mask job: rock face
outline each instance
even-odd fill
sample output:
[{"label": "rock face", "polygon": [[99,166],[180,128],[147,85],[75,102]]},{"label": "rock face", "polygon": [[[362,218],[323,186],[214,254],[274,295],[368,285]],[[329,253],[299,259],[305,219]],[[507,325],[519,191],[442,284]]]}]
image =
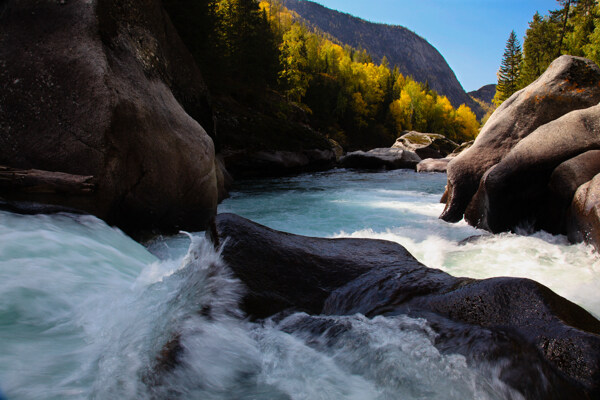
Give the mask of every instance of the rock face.
[{"label": "rock face", "polygon": [[397,139],[392,147],[415,152],[421,159],[432,158],[443,158],[447,156],[457,149],[459,145],[440,134],[428,133],[422,133],[414,131],[410,131],[405,133]]},{"label": "rock face", "polygon": [[51,193],[35,195],[10,191],[0,194],[10,200],[28,200],[77,208],[94,214],[127,230],[146,228],[202,228],[215,212],[219,194],[213,142],[209,134],[214,135],[214,123],[207,92],[200,73],[178,36],[158,1],[125,0],[66,1],[3,1],[0,17],[0,83],[0,165],[24,169],[34,168],[46,171],[94,177],[97,185],[93,193],[77,196]]},{"label": "rock face", "polygon": [[360,151],[350,152],[340,159],[340,165],[346,168],[369,169],[386,169],[390,170],[397,169],[414,169],[421,159],[417,154],[411,151],[394,148],[377,148],[366,152]]},{"label": "rock face", "polygon": [[584,240],[594,245],[596,250],[600,252],[600,173],[590,181],[579,187],[573,199],[570,209],[570,218],[567,222],[567,226],[569,238],[573,241],[579,241]]},{"label": "rock face", "polygon": [[[465,213],[465,219],[473,225],[495,232],[509,230],[523,221],[531,223],[538,229],[545,227],[550,231],[559,233],[564,229],[547,220],[551,217],[546,214],[546,207],[540,207],[551,198],[548,187],[553,171],[565,161],[594,149],[600,149],[600,105],[586,109],[572,112],[539,128],[518,143],[501,161],[486,172],[481,181],[479,189],[471,201]],[[579,164],[585,162],[591,170],[592,178],[597,172],[598,163],[594,152],[580,160]],[[557,184],[555,190],[560,193],[562,187]],[[567,187],[563,190],[568,193]]]},{"label": "rock face", "polygon": [[[447,205],[440,218],[450,222],[460,221],[468,206],[470,210],[466,216],[473,224],[496,231],[496,218],[489,219],[482,215],[482,207],[487,207],[483,203],[486,196],[480,195],[473,199],[481,184],[487,187],[496,182],[506,170],[503,166],[493,173],[490,169],[500,163],[520,143],[520,147],[509,159],[524,167],[532,164],[525,160],[520,159],[528,149],[540,154],[534,147],[543,142],[545,134],[551,134],[550,129],[542,125],[556,120],[555,128],[561,129],[562,134],[552,134],[561,141],[554,144],[553,156],[564,151],[560,146],[567,145],[569,155],[553,157],[542,157],[544,161],[553,165],[545,165],[546,172],[531,172],[540,176],[546,174],[548,179],[553,168],[562,162],[583,152],[595,148],[593,144],[587,145],[583,143],[575,144],[570,138],[570,129],[567,125],[571,123],[579,123],[582,129],[587,129],[580,124],[593,123],[591,114],[579,114],[569,117],[570,119],[558,121],[560,117],[572,111],[592,107],[600,102],[600,68],[590,61],[579,57],[561,56],[550,65],[545,73],[532,84],[513,95],[500,106],[489,119],[471,148],[463,152],[448,164]],[[525,139],[539,128],[539,132],[526,142]],[[528,175],[522,179],[527,182],[531,181],[532,175]],[[486,183],[481,182],[487,172]]]},{"label": "rock face", "polygon": [[[531,280],[516,278],[498,278],[479,280],[453,277],[441,271],[424,267],[399,244],[379,240],[310,238],[275,231],[231,214],[219,214],[212,234],[213,240],[222,243],[222,256],[237,277],[243,281],[248,290],[243,302],[243,309],[254,318],[263,318],[285,310],[303,311],[310,314],[341,315],[363,314],[367,316],[406,314],[427,319],[437,333],[436,346],[446,352],[465,354],[470,362],[504,360],[506,364],[500,375],[501,379],[521,391],[526,398],[596,398],[600,393],[600,322],[580,307],[555,294],[547,288]],[[316,328],[327,329],[327,324],[320,323]]]}]

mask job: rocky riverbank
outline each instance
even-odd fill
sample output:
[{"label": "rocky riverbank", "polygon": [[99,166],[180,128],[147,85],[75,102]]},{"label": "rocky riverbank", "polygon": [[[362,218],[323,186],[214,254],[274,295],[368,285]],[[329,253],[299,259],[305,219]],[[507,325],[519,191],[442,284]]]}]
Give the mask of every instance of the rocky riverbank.
[{"label": "rocky riverbank", "polygon": [[598,179],[593,179],[600,171],[597,152],[600,145],[600,68],[589,60],[563,55],[553,62],[540,78],[505,101],[491,117],[471,148],[461,154],[449,163],[446,207],[441,218],[452,223],[463,218],[472,225],[494,232],[512,230],[518,227],[533,230],[543,229],[552,233],[568,234],[573,239],[584,239],[600,249],[596,228],[598,217],[598,197],[594,196]]}]

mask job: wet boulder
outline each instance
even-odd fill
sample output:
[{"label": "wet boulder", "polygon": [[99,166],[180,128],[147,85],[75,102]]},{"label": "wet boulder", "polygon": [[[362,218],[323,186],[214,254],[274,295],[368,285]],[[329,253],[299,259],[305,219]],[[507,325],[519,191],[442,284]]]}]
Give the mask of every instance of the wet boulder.
[{"label": "wet boulder", "polygon": [[10,201],[31,201],[80,209],[96,215],[128,231],[143,229],[202,229],[215,213],[219,192],[219,176],[212,137],[216,134],[209,96],[201,74],[158,0],[30,1],[7,0],[0,7],[0,143],[0,165],[23,170],[41,170],[47,173],[94,177],[94,191],[68,194],[60,192],[33,193],[21,190],[3,191],[0,195]]},{"label": "wet boulder", "polygon": [[360,151],[350,152],[340,159],[340,165],[345,168],[368,169],[386,169],[390,170],[397,169],[415,169],[416,166],[422,159],[414,152],[397,148],[376,148],[366,152]]},{"label": "wet boulder", "polygon": [[569,217],[567,224],[568,233],[570,240],[576,242],[584,240],[593,245],[600,253],[600,174],[597,174],[593,179],[579,187],[576,192],[571,205]]},{"label": "wet boulder", "polygon": [[[470,224],[494,232],[505,231],[525,222],[532,225],[537,229],[543,228],[559,233],[565,231],[563,219],[559,219],[545,206],[553,196],[550,186],[552,176],[555,171],[553,186],[554,196],[562,196],[567,198],[566,210],[575,185],[585,182],[596,174],[600,165],[598,158],[599,153],[589,151],[600,148],[600,105],[585,109],[573,111],[551,122],[540,127],[517,143],[514,147],[502,160],[487,171],[481,181],[479,188],[465,212],[465,218]],[[569,184],[560,183],[560,174],[565,174]],[[566,163],[560,170],[559,166],[572,158],[571,165]],[[574,167],[578,169],[577,173],[567,173]]]},{"label": "wet boulder", "polygon": [[455,150],[459,145],[451,140],[446,138],[444,135],[432,133],[424,133],[413,131],[405,131],[396,141],[392,147],[414,152],[423,159],[430,158],[444,158]]},{"label": "wet boulder", "polygon": [[519,142],[540,127],[572,111],[592,107],[600,102],[600,68],[591,61],[580,57],[561,56],[550,65],[544,74],[533,83],[514,94],[501,105],[489,119],[476,139],[472,147],[463,152],[449,163],[448,168],[447,200],[445,209],[440,217],[448,222],[455,222],[460,220],[480,185],[481,179],[487,171],[506,157]]},{"label": "wet boulder", "polygon": [[[425,267],[399,244],[380,240],[311,238],[273,230],[232,214],[218,214],[211,235],[214,241],[221,244],[222,258],[247,288],[242,307],[252,318],[262,318],[289,310],[325,315],[352,315],[360,313],[368,317],[403,314],[428,319],[439,336],[435,344],[446,351],[463,353],[472,360],[511,360],[512,370],[505,372],[506,381],[531,397],[544,398],[591,398],[600,395],[600,322],[582,308],[557,295],[539,283],[523,278],[496,278],[481,280],[453,277],[442,271]],[[537,365],[532,369],[517,360],[535,359]]]},{"label": "wet boulder", "polygon": [[590,150],[568,160],[559,165],[552,173],[547,187],[548,191],[547,197],[540,212],[543,217],[540,221],[541,228],[552,233],[559,233],[563,234],[567,233],[571,218],[570,207],[578,188],[585,183],[591,181],[596,174],[600,173],[600,150]]}]

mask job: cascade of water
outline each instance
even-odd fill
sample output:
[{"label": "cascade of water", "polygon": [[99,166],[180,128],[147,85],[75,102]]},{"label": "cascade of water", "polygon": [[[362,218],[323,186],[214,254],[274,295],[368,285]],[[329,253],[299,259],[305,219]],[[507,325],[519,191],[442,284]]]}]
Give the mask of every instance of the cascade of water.
[{"label": "cascade of water", "polygon": [[[462,355],[442,354],[434,345],[437,337],[426,321],[403,316],[368,318],[361,316],[325,317],[294,314],[257,323],[245,320],[237,305],[244,287],[233,278],[212,245],[196,235],[157,238],[145,248],[94,217],[65,215],[23,216],[0,211],[0,386],[9,399],[159,398],[254,399],[345,399],[440,398],[517,399],[521,397],[499,380],[503,364],[470,366]],[[429,266],[441,268],[453,274],[480,277],[491,275],[531,275],[599,315],[600,305],[593,289],[599,285],[600,265],[587,246],[568,246],[563,238],[542,234],[526,237],[512,235],[486,236],[461,243],[462,238],[484,234],[463,224],[449,225],[437,220],[438,200],[444,181],[436,175],[417,176],[401,170],[378,175],[338,172],[252,183],[235,193],[220,209],[234,211],[278,229],[320,236],[378,237],[398,241]],[[174,363],[169,364],[168,352],[174,349]]]}]

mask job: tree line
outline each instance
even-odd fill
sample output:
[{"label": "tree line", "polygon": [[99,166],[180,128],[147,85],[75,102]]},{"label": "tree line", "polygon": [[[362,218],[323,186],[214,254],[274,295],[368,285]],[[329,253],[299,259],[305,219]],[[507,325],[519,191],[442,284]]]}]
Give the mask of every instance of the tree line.
[{"label": "tree line", "polygon": [[333,38],[306,26],[277,0],[262,1],[250,0],[164,0],[164,4],[180,34],[201,67],[211,91],[218,94],[226,94],[242,90],[257,93],[263,90],[275,90],[305,110],[314,126],[343,145],[348,144],[352,147],[365,147],[377,143],[391,143],[405,130],[440,133],[457,142],[471,140],[478,134],[479,124],[473,112],[464,104],[455,109],[447,98],[430,89],[427,83],[418,83],[408,76],[404,76],[384,58],[380,63],[375,63],[365,50],[341,45]]},{"label": "tree line", "polygon": [[597,0],[558,0],[559,7],[555,10],[550,10],[548,14],[543,16],[536,12],[529,24],[522,47],[514,31],[509,35],[498,74],[498,81],[496,95],[493,101],[497,106],[518,90],[530,84],[541,75],[555,58],[565,54],[586,57],[600,64],[600,5]]}]

